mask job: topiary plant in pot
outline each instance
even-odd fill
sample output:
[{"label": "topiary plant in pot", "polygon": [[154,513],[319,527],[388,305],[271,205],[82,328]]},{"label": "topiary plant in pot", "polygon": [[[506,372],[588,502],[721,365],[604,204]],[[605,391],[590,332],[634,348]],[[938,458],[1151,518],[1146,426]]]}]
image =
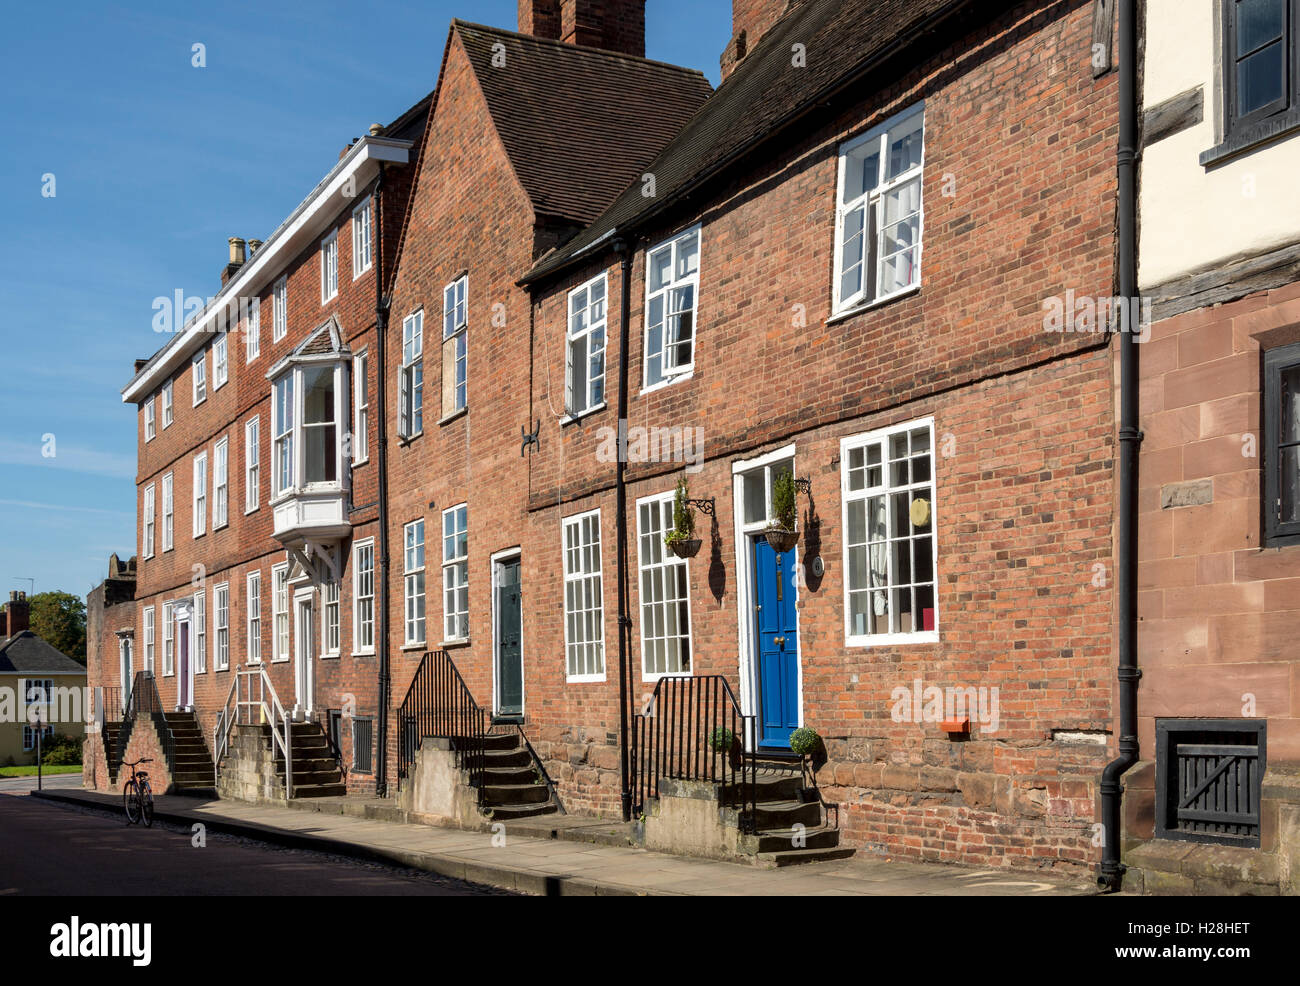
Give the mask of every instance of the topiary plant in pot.
[{"label": "topiary plant in pot", "polygon": [[683,477],[678,480],[673,499],[673,527],[664,537],[665,546],[678,558],[691,558],[698,554],[702,541],[694,536],[694,511],[689,502],[689,492],[687,480]]},{"label": "topiary plant in pot", "polygon": [[778,473],[773,482],[772,499],[772,515],[764,534],[770,546],[778,553],[783,553],[793,550],[798,540],[796,498],[796,488],[792,470],[786,469]]}]

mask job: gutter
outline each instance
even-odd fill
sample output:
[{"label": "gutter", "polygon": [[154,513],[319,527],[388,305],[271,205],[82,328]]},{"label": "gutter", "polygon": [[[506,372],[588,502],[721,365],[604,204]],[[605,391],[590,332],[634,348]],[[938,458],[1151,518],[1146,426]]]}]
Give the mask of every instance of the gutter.
[{"label": "gutter", "polygon": [[385,349],[390,299],[383,295],[384,277],[382,190],[387,166],[381,161],[372,199],[376,233],[375,240],[376,262],[374,267],[376,332],[376,398],[378,406],[377,420],[378,520],[381,533],[376,540],[378,548],[378,573],[380,581],[380,603],[377,607],[375,632],[378,654],[378,703],[377,716],[378,722],[376,778],[376,795],[386,798],[388,785],[387,776],[388,724],[391,682],[389,629],[388,484],[386,409],[386,368]]},{"label": "gutter", "polygon": [[[1120,399],[1117,532],[1118,658],[1117,674],[1120,706],[1119,756],[1105,766],[1100,782],[1101,812],[1104,833],[1103,854],[1096,881],[1102,890],[1119,891],[1125,869],[1121,861],[1122,775],[1139,761],[1139,742],[1137,734],[1137,688],[1142,673],[1137,664],[1137,552],[1139,451],[1143,436],[1139,429],[1138,354],[1135,331],[1120,331]],[[1136,199],[1137,119],[1137,0],[1119,0],[1119,135],[1117,155],[1119,295],[1125,299],[1137,297]]]}]

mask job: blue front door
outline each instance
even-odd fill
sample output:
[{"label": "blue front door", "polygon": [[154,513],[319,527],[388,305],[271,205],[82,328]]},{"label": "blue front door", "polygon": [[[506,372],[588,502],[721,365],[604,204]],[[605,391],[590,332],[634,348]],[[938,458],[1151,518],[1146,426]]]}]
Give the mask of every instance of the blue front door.
[{"label": "blue front door", "polygon": [[796,552],[777,554],[762,536],[754,540],[758,662],[760,698],[761,747],[788,748],[790,734],[799,724],[798,674],[799,664],[796,623],[794,569],[796,562]]}]

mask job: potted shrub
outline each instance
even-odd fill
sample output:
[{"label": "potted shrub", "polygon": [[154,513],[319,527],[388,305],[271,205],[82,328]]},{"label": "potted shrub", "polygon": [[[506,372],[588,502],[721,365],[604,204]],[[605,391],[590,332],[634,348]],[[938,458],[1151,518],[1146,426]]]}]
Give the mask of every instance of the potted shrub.
[{"label": "potted shrub", "polygon": [[792,752],[800,756],[812,756],[818,751],[821,745],[821,738],[816,731],[808,727],[799,727],[790,734],[790,747]]},{"label": "potted shrub", "polygon": [[689,502],[689,493],[687,480],[683,477],[678,479],[673,502],[673,527],[664,537],[665,546],[678,558],[691,558],[698,554],[702,541],[694,536],[694,511]]},{"label": "potted shrub", "polygon": [[783,553],[793,550],[799,537],[796,527],[797,512],[796,507],[796,490],[793,473],[787,469],[779,472],[773,483],[772,504],[773,515],[764,534],[770,546],[778,553]]}]

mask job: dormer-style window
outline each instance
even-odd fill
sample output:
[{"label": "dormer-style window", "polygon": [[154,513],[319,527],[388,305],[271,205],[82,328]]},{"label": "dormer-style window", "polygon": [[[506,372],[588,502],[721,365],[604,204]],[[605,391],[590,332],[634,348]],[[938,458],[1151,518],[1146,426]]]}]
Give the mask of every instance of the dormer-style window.
[{"label": "dormer-style window", "polygon": [[833,313],[840,313],[906,293],[920,285],[924,124],[923,105],[910,108],[870,132],[844,143],[840,148],[837,202],[834,296]]}]

